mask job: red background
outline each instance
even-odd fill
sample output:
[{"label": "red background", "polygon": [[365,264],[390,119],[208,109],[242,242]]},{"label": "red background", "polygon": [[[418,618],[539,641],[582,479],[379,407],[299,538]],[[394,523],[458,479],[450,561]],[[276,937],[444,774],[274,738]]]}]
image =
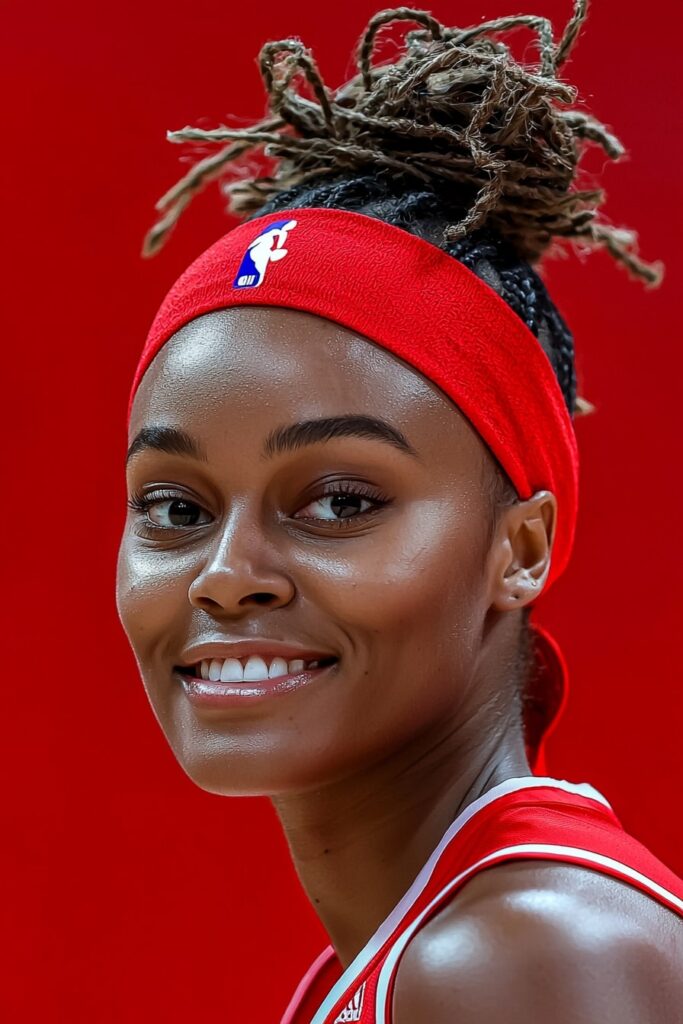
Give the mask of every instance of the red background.
[{"label": "red background", "polygon": [[[300,974],[325,939],[296,882],[273,815],[265,801],[226,801],[197,790],[178,768],[149,710],[115,611],[113,574],[124,509],[125,409],[130,379],[148,325],[165,290],[189,261],[228,227],[215,186],[197,201],[161,255],[149,263],[138,258],[141,239],[153,216],[153,203],[186,167],[164,137],[165,129],[263,114],[263,98],[254,58],[264,40],[296,34],[313,47],[331,85],[347,77],[349,51],[377,4],[350,0],[338,20],[318,2],[252,5],[237,14],[214,2],[24,3],[4,4],[5,185],[4,248],[5,415],[13,436],[6,448],[4,648],[2,907],[7,948],[3,953],[0,1004],[10,1022],[275,1022]],[[681,674],[678,669],[681,481],[678,436],[683,358],[678,340],[680,133],[673,130],[679,49],[673,2],[651,30],[641,7],[618,0],[597,1],[569,71],[594,111],[620,134],[633,156],[603,170],[613,221],[639,227],[643,255],[665,259],[668,278],[659,292],[646,292],[602,256],[557,262],[548,270],[553,292],[576,333],[583,392],[600,410],[578,426],[583,464],[582,511],[573,563],[545,604],[543,617],[562,642],[574,676],[570,707],[549,748],[551,775],[594,784],[608,796],[627,827],[683,874],[680,768]],[[437,2],[432,10],[448,23],[519,12],[516,0]],[[542,0],[534,11],[564,22],[569,0]]]}]

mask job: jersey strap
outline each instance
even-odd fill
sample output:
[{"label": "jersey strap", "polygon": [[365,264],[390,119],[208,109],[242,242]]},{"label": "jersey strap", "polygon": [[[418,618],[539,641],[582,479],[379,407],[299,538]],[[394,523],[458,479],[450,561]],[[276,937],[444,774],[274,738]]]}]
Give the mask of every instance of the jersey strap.
[{"label": "jersey strap", "polygon": [[400,959],[413,936],[478,872],[511,860],[539,860],[573,863],[602,872],[630,884],[683,917],[683,882],[633,837],[626,834],[605,797],[589,785],[533,776],[505,781],[471,804],[456,818],[414,882],[350,966],[343,972],[331,946],[320,956],[300,984],[280,1024],[344,1024],[347,1020],[366,1024],[388,1024],[391,1020],[391,996]]}]

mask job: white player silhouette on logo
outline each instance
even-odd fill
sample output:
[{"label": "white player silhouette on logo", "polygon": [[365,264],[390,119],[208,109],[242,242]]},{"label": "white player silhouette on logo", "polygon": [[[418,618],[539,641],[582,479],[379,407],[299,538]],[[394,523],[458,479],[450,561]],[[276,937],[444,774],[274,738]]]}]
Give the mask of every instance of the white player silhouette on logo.
[{"label": "white player silhouette on logo", "polygon": [[296,220],[280,220],[272,223],[265,227],[249,245],[244,255],[233,284],[234,288],[247,288],[260,286],[264,279],[269,264],[282,260],[289,252],[285,245],[288,233],[298,224]]}]

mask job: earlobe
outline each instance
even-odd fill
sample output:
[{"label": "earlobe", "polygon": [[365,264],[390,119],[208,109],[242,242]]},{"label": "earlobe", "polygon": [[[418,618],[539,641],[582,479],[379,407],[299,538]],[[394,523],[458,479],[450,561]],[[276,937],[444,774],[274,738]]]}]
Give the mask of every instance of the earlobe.
[{"label": "earlobe", "polygon": [[491,606],[499,611],[507,611],[521,608],[536,599],[542,591],[549,572],[557,511],[556,497],[550,491],[539,491],[527,500],[519,501],[505,509],[500,519],[491,551],[492,587]]}]

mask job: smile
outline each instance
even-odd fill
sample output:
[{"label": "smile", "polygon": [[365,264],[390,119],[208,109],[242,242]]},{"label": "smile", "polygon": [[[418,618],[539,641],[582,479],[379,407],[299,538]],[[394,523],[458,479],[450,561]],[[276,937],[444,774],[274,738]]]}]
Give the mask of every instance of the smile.
[{"label": "smile", "polygon": [[338,659],[331,657],[309,662],[298,659],[290,661],[277,657],[268,661],[256,655],[248,658],[202,661],[191,667],[177,667],[175,671],[180,675],[185,695],[192,705],[201,708],[223,709],[248,705],[302,689],[319,679]]}]

